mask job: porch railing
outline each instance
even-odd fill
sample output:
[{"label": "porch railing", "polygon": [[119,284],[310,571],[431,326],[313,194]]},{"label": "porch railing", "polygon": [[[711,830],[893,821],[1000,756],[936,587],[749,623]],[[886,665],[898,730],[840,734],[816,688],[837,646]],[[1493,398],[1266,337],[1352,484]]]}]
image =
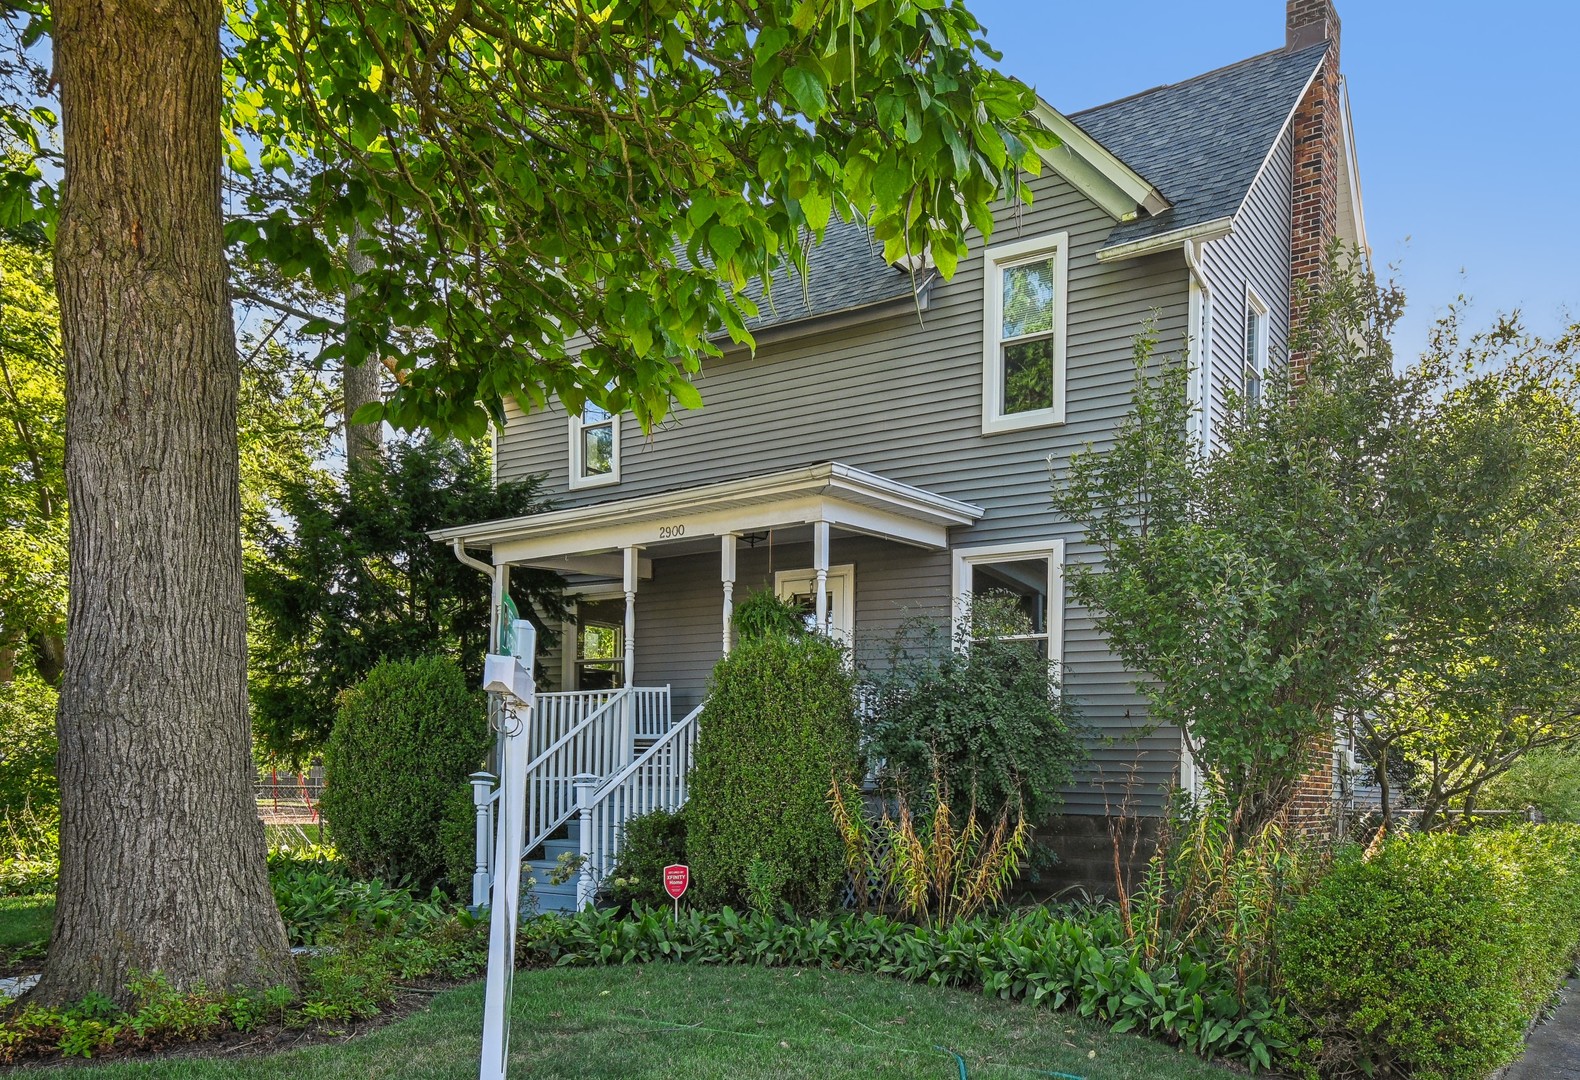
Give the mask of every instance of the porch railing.
[{"label": "porch railing", "polygon": [[701,705],[677,722],[638,757],[618,773],[602,781],[588,774],[577,777],[582,865],[578,890],[578,906],[592,902],[599,881],[611,870],[618,855],[626,822],[631,818],[659,809],[674,810],[685,804]]},{"label": "porch railing", "polygon": [[530,735],[529,752],[535,758],[557,742],[592,713],[600,709],[623,691],[618,689],[540,693],[535,695],[533,729]]},{"label": "porch railing", "polygon": [[[599,784],[630,768],[636,755],[636,741],[661,740],[672,730],[669,686],[536,694],[528,744],[534,756],[526,768],[525,803],[524,859],[578,811],[577,778],[591,776]],[[493,875],[493,837],[500,793],[494,777],[484,772],[472,776],[476,823],[477,865],[473,880],[473,905],[486,905]]]}]

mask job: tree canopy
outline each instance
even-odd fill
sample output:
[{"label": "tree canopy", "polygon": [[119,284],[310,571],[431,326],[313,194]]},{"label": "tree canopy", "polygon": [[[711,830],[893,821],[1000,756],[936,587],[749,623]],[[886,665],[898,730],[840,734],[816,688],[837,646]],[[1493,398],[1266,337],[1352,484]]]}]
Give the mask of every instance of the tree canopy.
[{"label": "tree canopy", "polygon": [[264,0],[232,14],[231,168],[256,180],[228,235],[244,260],[271,264],[340,296],[352,292],[344,247],[356,228],[371,265],[356,277],[345,324],[324,355],[360,361],[376,351],[398,384],[377,414],[398,427],[480,434],[509,398],[529,410],[554,393],[574,412],[588,399],[652,425],[672,407],[701,403],[690,377],[724,337],[749,343],[747,282],[806,273],[806,253],[834,215],[867,220],[889,259],[926,250],[947,277],[964,252],[967,225],[991,232],[991,203],[1003,195],[1030,197],[1019,173],[1039,169],[1034,144],[1052,141],[1028,119],[1031,91],[983,65],[993,54],[966,8],[933,0],[616,2],[606,5],[388,4],[363,0]]},{"label": "tree canopy", "polygon": [[[8,155],[0,167],[0,227],[29,221],[58,232],[55,256],[68,385],[67,486],[73,495],[71,628],[61,697],[62,867],[55,942],[38,995],[53,1000],[122,991],[126,971],[160,963],[178,984],[271,983],[290,969],[282,930],[267,895],[246,767],[244,599],[240,564],[233,301],[245,290],[226,260],[345,301],[340,321],[264,298],[324,340],[323,361],[384,363],[397,388],[353,419],[476,436],[512,401],[533,409],[555,394],[572,411],[589,399],[651,426],[673,407],[700,403],[690,377],[725,338],[748,342],[746,283],[807,270],[805,251],[835,213],[869,222],[888,256],[925,252],[947,277],[960,259],[968,224],[989,232],[995,199],[1030,196],[1021,174],[1038,170],[1031,92],[986,66],[993,55],[965,7],[942,0],[619,0],[601,7],[460,0],[452,7],[382,0],[254,0],[251,4],[97,8],[74,0],[12,5],[23,39],[0,70],[10,83],[0,114]],[[105,815],[111,788],[154,768],[162,783]],[[63,123],[59,154],[45,100],[58,75]],[[154,812],[153,798],[208,808],[202,820]],[[228,223],[219,148],[228,146],[232,204]],[[201,912],[177,925],[147,915],[155,908]],[[138,861],[161,843],[177,858]],[[123,875],[126,888],[105,890],[104,873]]]},{"label": "tree canopy", "polygon": [[1425,354],[1412,364],[1397,363],[1390,338],[1403,296],[1336,255],[1328,287],[1313,296],[1300,346],[1309,360],[1272,375],[1258,404],[1240,400],[1210,454],[1192,431],[1187,363],[1155,357],[1151,335],[1138,339],[1134,408],[1112,445],[1079,453],[1055,490],[1055,505],[1087,530],[1103,565],[1075,567],[1069,585],[1141,680],[1154,722],[1179,727],[1213,787],[1227,798],[1243,830],[1281,814],[1303,776],[1319,766],[1339,726],[1352,727],[1385,792],[1403,774],[1429,823],[1451,803],[1473,804],[1477,789],[1534,748],[1580,741],[1580,412],[1575,391],[1580,330],[1549,343],[1529,336],[1511,319],[1462,342],[1455,315],[1441,322]]},{"label": "tree canopy", "polygon": [[0,241],[0,682],[10,677],[19,657],[51,683],[59,679],[65,626],[67,562],[67,535],[64,468],[64,371],[60,340],[59,308],[55,298],[48,250],[31,244]]},{"label": "tree canopy", "polygon": [[[519,516],[546,508],[537,478],[494,485],[485,447],[425,440],[390,445],[382,458],[349,473],[315,469],[277,480],[274,513],[252,519],[247,530],[258,554],[248,565],[247,584],[251,614],[249,679],[257,734],[265,749],[291,759],[322,748],[335,718],[337,696],[382,661],[441,655],[458,664],[475,684],[480,679],[489,623],[490,581],[427,537],[427,530],[457,523]],[[512,590],[519,609],[530,618],[560,611],[561,578],[554,573],[523,568],[512,574]],[[555,640],[545,626],[544,642]]]}]

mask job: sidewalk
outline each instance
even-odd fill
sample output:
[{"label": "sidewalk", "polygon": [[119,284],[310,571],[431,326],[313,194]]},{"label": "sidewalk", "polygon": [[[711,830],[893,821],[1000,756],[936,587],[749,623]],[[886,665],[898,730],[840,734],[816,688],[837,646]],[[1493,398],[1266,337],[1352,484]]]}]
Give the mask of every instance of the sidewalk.
[{"label": "sidewalk", "polygon": [[1580,980],[1573,980],[1565,989],[1562,1003],[1554,1016],[1531,1032],[1525,1055],[1509,1069],[1501,1080],[1580,1080]]}]

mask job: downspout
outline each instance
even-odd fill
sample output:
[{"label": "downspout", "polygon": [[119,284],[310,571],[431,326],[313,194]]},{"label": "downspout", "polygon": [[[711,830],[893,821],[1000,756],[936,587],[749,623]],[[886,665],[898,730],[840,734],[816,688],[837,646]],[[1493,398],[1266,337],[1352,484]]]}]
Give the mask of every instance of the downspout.
[{"label": "downspout", "polygon": [[[1208,355],[1210,328],[1211,289],[1204,272],[1205,241],[1196,241],[1186,238],[1182,247],[1189,274],[1188,331],[1188,352],[1195,369],[1190,380],[1190,392],[1198,408],[1193,418],[1196,433],[1205,454],[1210,444],[1208,414],[1210,359]],[[1180,731],[1180,786],[1193,797],[1200,793],[1201,779],[1198,766],[1185,733]]]},{"label": "downspout", "polygon": [[466,553],[463,540],[455,537],[452,541],[452,548],[458,560],[465,565],[477,570],[492,579],[495,573],[495,568],[492,564],[486,563]]},{"label": "downspout", "polygon": [[1189,314],[1192,362],[1197,366],[1191,387],[1197,408],[1196,426],[1203,452],[1209,452],[1211,443],[1210,400],[1211,386],[1210,382],[1211,368],[1210,346],[1212,293],[1205,275],[1206,242],[1186,239],[1181,246],[1190,276]]},{"label": "downspout", "polygon": [[[490,579],[491,585],[490,621],[487,647],[486,651],[492,652],[496,649],[501,638],[501,596],[503,584],[501,568],[476,558],[467,553],[462,539],[456,538],[451,541],[452,550],[459,562],[482,573]],[[488,718],[490,726],[496,733],[494,744],[483,767],[497,777],[503,757],[503,734],[499,732],[498,718],[496,714],[498,704],[493,695],[489,695]]]}]

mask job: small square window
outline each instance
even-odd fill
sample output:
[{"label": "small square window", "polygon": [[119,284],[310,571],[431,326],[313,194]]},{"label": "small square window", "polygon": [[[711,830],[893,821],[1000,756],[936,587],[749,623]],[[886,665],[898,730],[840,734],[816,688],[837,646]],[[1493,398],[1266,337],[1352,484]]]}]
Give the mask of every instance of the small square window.
[{"label": "small square window", "polygon": [[[1017,640],[1035,642],[1040,653],[1054,665],[1062,660],[1062,593],[1063,541],[979,548],[955,549],[954,585],[956,626],[969,617],[973,621],[968,632],[973,639]],[[983,597],[1008,602],[984,607],[974,602]]]}]

